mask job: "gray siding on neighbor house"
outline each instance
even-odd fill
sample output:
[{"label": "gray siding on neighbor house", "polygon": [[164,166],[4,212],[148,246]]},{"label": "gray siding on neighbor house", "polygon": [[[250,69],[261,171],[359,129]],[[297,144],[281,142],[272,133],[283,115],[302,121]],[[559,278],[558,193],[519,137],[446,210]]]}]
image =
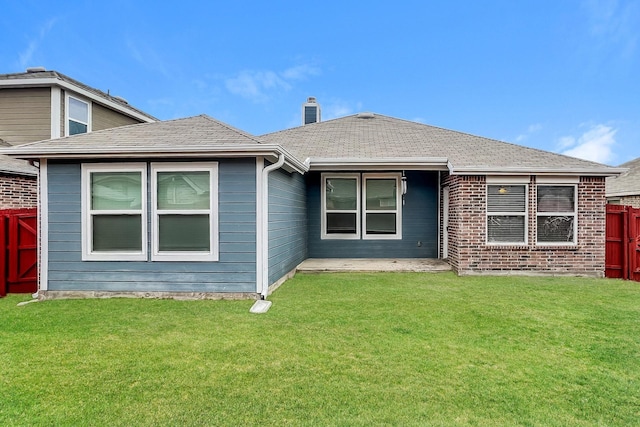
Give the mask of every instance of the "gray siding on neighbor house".
[{"label": "gray siding on neighbor house", "polygon": [[[48,167],[49,209],[49,258],[48,281],[49,290],[131,291],[206,292],[256,292],[256,206],[255,159],[223,159],[219,161],[219,262],[82,261],[81,244],[81,163],[50,162]],[[149,215],[148,220],[149,243],[151,230]]]},{"label": "gray siding on neighbor house", "polygon": [[292,270],[307,257],[307,215],[305,189],[305,181],[303,176],[295,172],[290,174],[282,170],[276,170],[269,175],[269,271],[269,284],[273,283]]},{"label": "gray siding on neighbor house", "polygon": [[307,197],[309,232],[309,258],[438,258],[438,172],[428,172],[406,171],[408,189],[402,209],[402,240],[375,240],[321,239],[321,173],[310,173],[307,177]]}]

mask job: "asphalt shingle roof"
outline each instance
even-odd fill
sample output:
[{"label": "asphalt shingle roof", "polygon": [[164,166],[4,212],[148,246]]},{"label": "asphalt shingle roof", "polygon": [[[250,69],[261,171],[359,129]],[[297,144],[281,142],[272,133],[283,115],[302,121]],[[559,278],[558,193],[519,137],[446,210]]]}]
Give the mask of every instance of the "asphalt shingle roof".
[{"label": "asphalt shingle roof", "polygon": [[295,156],[302,159],[311,158],[390,158],[443,157],[447,158],[455,170],[477,169],[482,170],[555,170],[559,171],[596,169],[604,171],[611,168],[601,164],[540,150],[423,124],[372,113],[362,113],[337,119],[306,125],[261,136],[260,141],[284,146]]},{"label": "asphalt shingle roof", "polygon": [[18,73],[0,74],[0,80],[12,81],[23,80],[50,79],[57,79],[72,84],[96,95],[99,97],[107,99],[127,109],[132,110],[152,120],[158,120],[158,119],[141,110],[134,107],[120,97],[114,96],[100,90],[87,85],[64,74],[53,70],[46,70],[42,71],[31,71]]},{"label": "asphalt shingle roof", "polygon": [[221,146],[234,146],[240,144],[253,144],[259,147],[259,141],[251,135],[205,115],[201,115],[188,118],[157,122],[136,124],[113,128],[55,139],[24,144],[20,146],[13,147],[11,151],[18,151],[28,157],[29,154],[83,153],[92,154],[98,153],[157,152],[165,152]]},{"label": "asphalt shingle roof", "polygon": [[640,157],[618,166],[621,168],[628,168],[628,171],[623,173],[617,177],[609,177],[606,181],[606,192],[607,196],[611,196],[640,195]]},{"label": "asphalt shingle roof", "polygon": [[277,146],[274,152],[284,153],[291,164],[295,163],[298,170],[307,169],[302,163],[309,157],[313,168],[314,160],[334,159],[344,163],[347,159],[383,161],[387,165],[386,159],[414,161],[421,159],[438,159],[433,162],[456,173],[580,173],[596,175],[616,175],[620,170],[609,166],[535,149],[377,114],[367,113],[321,122],[256,137],[205,115],[162,122],[137,124],[52,140],[26,144],[5,151],[23,158],[32,158],[71,155],[75,157],[123,157],[128,153],[156,155],[166,153],[185,156],[189,153],[226,150],[255,150],[263,152]]},{"label": "asphalt shingle roof", "polygon": [[0,173],[6,173],[15,175],[38,176],[38,169],[25,160],[16,159],[5,155],[0,155]]}]

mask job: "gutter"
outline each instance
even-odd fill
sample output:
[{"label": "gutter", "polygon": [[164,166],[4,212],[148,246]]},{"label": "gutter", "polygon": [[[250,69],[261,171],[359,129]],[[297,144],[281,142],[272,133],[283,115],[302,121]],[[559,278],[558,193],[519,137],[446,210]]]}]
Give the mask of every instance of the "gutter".
[{"label": "gutter", "polygon": [[387,170],[392,169],[415,170],[447,170],[447,159],[443,157],[389,157],[387,158],[307,158],[305,162],[311,170],[343,170],[347,169],[368,170]]},{"label": "gutter", "polygon": [[450,173],[457,175],[549,175],[566,175],[599,176],[616,176],[623,173],[628,169],[624,168],[609,167],[604,165],[600,168],[596,167],[578,167],[556,168],[513,167],[504,167],[497,169],[482,167],[466,167],[456,168],[449,162]]}]

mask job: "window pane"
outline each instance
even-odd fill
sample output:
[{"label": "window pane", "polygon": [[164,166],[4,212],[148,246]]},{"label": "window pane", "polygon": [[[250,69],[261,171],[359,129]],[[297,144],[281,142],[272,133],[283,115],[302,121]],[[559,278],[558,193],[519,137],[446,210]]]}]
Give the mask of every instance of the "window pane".
[{"label": "window pane", "polygon": [[141,215],[93,215],[93,233],[92,237],[93,247],[93,251],[102,251],[106,252],[113,251],[142,251],[142,226]]},{"label": "window pane", "polygon": [[487,208],[488,212],[525,212],[526,204],[525,185],[489,185],[488,187]]},{"label": "window pane", "polygon": [[487,229],[489,242],[505,242],[522,243],[525,239],[525,223],[524,216],[489,216]]},{"label": "window pane", "polygon": [[356,213],[326,213],[326,222],[327,234],[356,234]]},{"label": "window pane", "polygon": [[366,213],[366,234],[396,234],[396,213]]},{"label": "window pane", "polygon": [[157,175],[157,197],[158,209],[177,209],[182,210],[205,209],[210,209],[210,175],[209,171],[194,171],[192,172],[158,172]]},{"label": "window pane", "polygon": [[574,242],[574,232],[573,228],[574,218],[573,216],[539,216],[537,219],[537,238],[538,242],[557,242],[559,243]]},{"label": "window pane", "polygon": [[210,215],[204,215],[159,215],[159,251],[210,251]]},{"label": "window pane", "polygon": [[142,209],[141,202],[142,195],[141,182],[142,178],[140,172],[93,172],[91,175],[91,209],[96,210],[121,210]]},{"label": "window pane", "polygon": [[69,108],[68,117],[73,120],[82,122],[86,124],[88,121],[88,104],[79,100],[69,97]]},{"label": "window pane", "polygon": [[68,127],[69,125],[68,133],[69,135],[73,135],[87,133],[87,125],[71,120],[69,120]]},{"label": "window pane", "polygon": [[395,210],[396,206],[396,197],[397,193],[396,188],[396,179],[366,179],[366,210]]},{"label": "window pane", "polygon": [[326,180],[325,202],[326,202],[326,210],[357,210],[357,180],[354,178],[330,178]]},{"label": "window pane", "polygon": [[575,187],[571,186],[537,186],[537,208],[538,212],[574,212],[575,203]]}]

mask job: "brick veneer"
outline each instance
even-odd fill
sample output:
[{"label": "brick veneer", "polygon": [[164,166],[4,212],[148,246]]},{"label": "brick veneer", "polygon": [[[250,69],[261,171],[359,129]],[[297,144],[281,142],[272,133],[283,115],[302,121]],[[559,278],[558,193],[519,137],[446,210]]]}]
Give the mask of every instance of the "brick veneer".
[{"label": "brick veneer", "polygon": [[445,175],[442,181],[443,186],[449,185],[449,237],[448,246],[449,262],[458,274],[567,274],[603,277],[605,262],[605,238],[606,216],[605,179],[600,177],[581,177],[578,186],[578,240],[576,246],[536,246],[536,176],[530,176],[528,200],[528,245],[486,245],[486,176]]},{"label": "brick veneer", "polygon": [[37,207],[37,177],[24,176],[5,174],[0,174],[0,209],[8,209]]},{"label": "brick veneer", "polygon": [[631,206],[635,208],[640,208],[640,196],[620,196],[622,197],[617,197],[614,199],[618,200],[614,203],[617,204]]}]

